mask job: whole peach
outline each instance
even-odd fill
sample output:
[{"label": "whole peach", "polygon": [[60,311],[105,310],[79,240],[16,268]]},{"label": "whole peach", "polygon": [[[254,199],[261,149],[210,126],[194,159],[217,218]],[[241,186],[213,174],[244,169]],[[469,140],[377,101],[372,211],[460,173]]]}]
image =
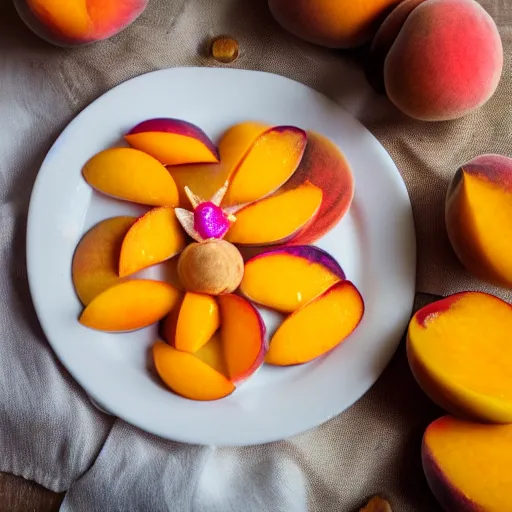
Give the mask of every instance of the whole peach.
[{"label": "whole peach", "polygon": [[350,48],[364,44],[372,37],[387,11],[393,5],[398,4],[400,0],[291,0],[269,0],[269,9],[276,20],[284,29],[309,42],[331,48]]},{"label": "whole peach", "polygon": [[457,171],[448,189],[446,201],[446,228],[453,248],[459,259],[469,272],[481,279],[506,288],[512,288],[512,158],[500,155],[480,155],[460,167]]},{"label": "whole peach", "polygon": [[501,76],[503,65],[503,47],[497,27],[490,15],[475,0],[425,0],[410,13],[398,34],[387,55],[384,66],[384,81],[388,98],[404,113],[419,120],[436,121],[456,119],[465,115],[486,103],[495,92]]},{"label": "whole peach", "polygon": [[20,16],[28,27],[38,36],[53,44],[60,46],[75,46],[90,43],[108,38],[116,34],[134,22],[147,6],[149,0],[15,0],[15,6]]}]

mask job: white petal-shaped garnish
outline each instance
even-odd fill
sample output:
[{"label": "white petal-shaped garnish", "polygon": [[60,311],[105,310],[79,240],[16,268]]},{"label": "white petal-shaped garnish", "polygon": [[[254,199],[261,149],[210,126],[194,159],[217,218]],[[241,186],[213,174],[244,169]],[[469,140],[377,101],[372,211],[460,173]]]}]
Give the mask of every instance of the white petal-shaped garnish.
[{"label": "white petal-shaped garnish", "polygon": [[187,210],[180,208],[175,208],[175,214],[178,220],[183,228],[191,238],[198,242],[204,241],[200,234],[195,230],[194,225],[194,214]]}]

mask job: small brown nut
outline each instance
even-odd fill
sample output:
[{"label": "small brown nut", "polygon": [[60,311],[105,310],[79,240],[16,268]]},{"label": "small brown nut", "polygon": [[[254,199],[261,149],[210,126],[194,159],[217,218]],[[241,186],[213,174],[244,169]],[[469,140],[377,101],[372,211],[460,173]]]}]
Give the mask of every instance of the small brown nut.
[{"label": "small brown nut", "polygon": [[390,506],[389,502],[378,496],[374,496],[368,503],[364,508],[360,509],[360,512],[392,512],[391,506]]},{"label": "small brown nut", "polygon": [[216,295],[231,293],[237,289],[242,280],[244,272],[244,263],[243,258],[236,246],[226,241],[225,240],[207,240],[200,243],[192,243],[185,248],[178,261],[178,273],[181,283],[186,290],[197,293]]},{"label": "small brown nut", "polygon": [[230,63],[237,59],[239,55],[239,46],[238,42],[234,39],[222,36],[217,38],[212,42],[211,51],[212,56],[218,61],[224,63]]}]

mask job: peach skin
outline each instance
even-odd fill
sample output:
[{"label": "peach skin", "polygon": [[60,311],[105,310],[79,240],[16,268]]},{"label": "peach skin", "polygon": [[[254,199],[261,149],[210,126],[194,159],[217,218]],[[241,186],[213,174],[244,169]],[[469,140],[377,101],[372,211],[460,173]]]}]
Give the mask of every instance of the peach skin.
[{"label": "peach skin", "polygon": [[79,320],[81,324],[92,329],[109,332],[124,332],[138,330],[158,322],[168,314],[176,304],[179,298],[179,292],[172,286],[164,282],[149,280],[129,280],[113,286],[94,298],[82,313]]},{"label": "peach skin", "polygon": [[451,416],[444,416],[431,423],[424,433],[421,452],[424,472],[428,483],[434,495],[445,510],[452,512],[505,512],[512,511],[512,504],[510,497],[512,486],[512,473],[510,469],[510,461],[512,457],[512,425],[493,425],[467,422]]},{"label": "peach skin", "polygon": [[269,365],[286,366],[306,363],[328,352],[343,342],[358,326],[364,314],[364,305],[362,297],[354,284],[346,280],[335,284],[321,295],[292,314],[282,323],[273,336],[265,360]]},{"label": "peach skin", "polygon": [[20,13],[23,19],[34,32],[52,43],[65,46],[70,46],[90,43],[108,38],[116,34],[134,22],[147,6],[148,0],[65,0],[25,0],[25,6]]},{"label": "peach skin", "polygon": [[170,118],[156,118],[139,123],[125,136],[125,140],[134,148],[145,152],[158,160],[165,165],[174,165],[196,163],[219,163],[219,151],[203,130],[191,123],[182,120]]},{"label": "peach skin", "polygon": [[229,395],[235,390],[235,386],[223,375],[194,355],[186,352],[182,352],[161,341],[157,341],[153,347],[153,357],[156,370],[158,374],[167,387],[180,396],[193,400],[204,401],[210,401],[220,399]]},{"label": "peach skin", "polygon": [[453,248],[459,259],[467,270],[480,279],[505,288],[512,288],[512,158],[499,155],[481,155],[461,166],[456,173],[448,190],[446,201],[446,227]]},{"label": "peach skin", "polygon": [[309,224],[317,214],[322,203],[323,194],[321,189],[307,182],[297,188],[277,193],[271,196],[251,204],[236,213],[236,220],[227,233],[226,240],[236,244],[245,245],[271,245],[288,241]]},{"label": "peach skin", "polygon": [[443,409],[459,417],[480,421],[503,423],[512,422],[512,345],[510,337],[512,330],[512,306],[493,296],[477,292],[463,292],[433,303],[418,311],[410,322],[407,339],[407,354],[412,373],[426,394]]},{"label": "peach skin", "polygon": [[288,182],[283,186],[282,190],[292,190],[305,183],[309,182],[322,190],[322,202],[318,213],[310,224],[293,238],[293,244],[310,244],[315,242],[332,229],[340,221],[350,208],[354,196],[355,186],[354,179],[350,165],[344,155],[334,143],[319,133],[307,131],[308,141],[304,155],[298,168]]},{"label": "peach skin", "polygon": [[180,206],[187,208],[191,205],[184,191],[186,186],[200,197],[207,198],[212,196],[227,182],[231,183],[224,198],[223,206],[230,206],[254,201],[268,195],[276,190],[292,176],[301,162],[307,142],[307,134],[297,127],[281,126],[272,127],[256,122],[242,122],[228,129],[222,137],[219,146],[221,162],[217,164],[174,166],[168,169],[177,184],[180,192]]},{"label": "peach skin", "polygon": [[232,294],[218,297],[221,315],[221,336],[225,362],[230,380],[236,384],[241,383],[256,371],[263,363],[267,347],[265,337],[266,332],[265,325],[257,309],[249,302],[243,298]]},{"label": "peach skin", "polygon": [[220,326],[220,314],[218,305],[215,298],[205,295],[187,292],[182,302],[178,317],[174,345],[176,349],[187,352],[194,353],[198,351],[209,341]]},{"label": "peach skin", "polygon": [[119,258],[124,237],[136,221],[136,217],[122,216],[104,220],[94,226],[81,239],[74,253],[72,264],[72,276],[75,289],[82,303],[86,306],[98,295],[112,286],[120,282],[119,273]]},{"label": "peach skin", "polygon": [[336,261],[326,252],[314,246],[287,246],[265,251],[255,256],[246,261],[244,275],[239,291],[250,300],[263,306],[285,313],[292,313],[323,293],[338,281],[345,279],[344,272]]},{"label": "peach skin", "polygon": [[397,4],[400,0],[303,0],[269,0],[269,8],[277,22],[285,29],[295,35],[309,42],[331,48],[350,48],[359,46],[371,39],[381,21],[392,6]]},{"label": "peach skin", "polygon": [[493,19],[476,0],[428,0],[415,7],[407,18],[386,57],[384,67],[384,80],[387,94],[392,103],[404,113],[413,118],[426,121],[445,121],[460,118],[485,104],[495,92],[501,77],[503,65],[503,48],[498,29]]},{"label": "peach skin", "polygon": [[175,182],[167,170],[160,162],[144,152],[131,148],[119,148],[106,149],[93,157],[83,167],[83,176],[88,183],[101,193],[120,199],[151,206],[177,206],[179,197]]},{"label": "peach skin", "polygon": [[124,277],[156,264],[166,261],[182,251],[186,244],[186,238],[172,207],[164,206],[152,210],[138,219],[129,230],[123,241],[120,254],[119,267],[119,276]]}]

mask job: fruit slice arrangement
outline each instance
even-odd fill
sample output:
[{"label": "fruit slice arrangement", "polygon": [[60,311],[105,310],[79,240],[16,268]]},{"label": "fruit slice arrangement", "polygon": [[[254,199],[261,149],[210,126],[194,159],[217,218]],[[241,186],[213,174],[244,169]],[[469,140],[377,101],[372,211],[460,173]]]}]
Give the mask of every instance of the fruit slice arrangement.
[{"label": "fruit slice arrangement", "polygon": [[[279,367],[306,363],[325,354],[347,339],[360,323],[365,309],[360,293],[333,257],[312,244],[339,222],[349,208],[355,191],[352,173],[342,154],[326,137],[291,126],[270,126],[256,122],[243,122],[228,128],[217,147],[199,127],[178,119],[157,118],[140,123],[124,136],[128,146],[107,149],[92,157],[83,168],[84,179],[99,193],[149,207],[142,217],[115,217],[102,221],[84,235],[75,252],[72,266],[73,282],[84,309],[78,320],[86,327],[109,332],[124,332],[143,328],[160,322],[160,337],[153,346],[154,367],[163,382],[171,390],[185,398],[202,401],[225,398],[265,363]],[[142,278],[140,272],[158,264],[176,269],[176,283]],[[285,314],[285,319],[269,341],[259,308],[267,308]],[[244,258],[241,253],[249,246],[255,255]]]}]

